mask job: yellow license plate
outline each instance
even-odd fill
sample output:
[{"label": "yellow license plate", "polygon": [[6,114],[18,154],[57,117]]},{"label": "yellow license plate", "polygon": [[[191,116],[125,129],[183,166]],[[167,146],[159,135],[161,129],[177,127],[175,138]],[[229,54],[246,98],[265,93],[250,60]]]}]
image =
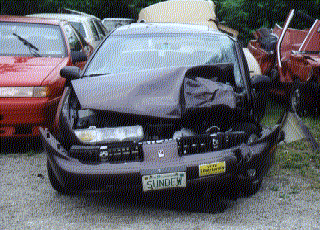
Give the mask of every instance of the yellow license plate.
[{"label": "yellow license plate", "polygon": [[199,176],[205,176],[218,174],[225,173],[226,169],[226,165],[225,162],[217,162],[215,163],[199,165]]}]

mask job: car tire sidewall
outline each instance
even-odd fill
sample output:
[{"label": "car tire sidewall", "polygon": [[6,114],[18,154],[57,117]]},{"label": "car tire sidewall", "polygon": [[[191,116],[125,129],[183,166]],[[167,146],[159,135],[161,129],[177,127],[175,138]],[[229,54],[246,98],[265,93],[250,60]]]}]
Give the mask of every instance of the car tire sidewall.
[{"label": "car tire sidewall", "polygon": [[293,87],[291,98],[291,107],[292,111],[296,112],[300,117],[302,117],[306,116],[307,112],[307,108],[304,104],[303,102],[304,100],[303,92],[301,86],[299,82],[296,82],[294,86]]},{"label": "car tire sidewall", "polygon": [[257,178],[257,179],[248,183],[246,183],[243,187],[242,185],[241,193],[242,197],[249,197],[256,194],[260,189],[261,187],[262,181],[263,179],[261,178]]}]

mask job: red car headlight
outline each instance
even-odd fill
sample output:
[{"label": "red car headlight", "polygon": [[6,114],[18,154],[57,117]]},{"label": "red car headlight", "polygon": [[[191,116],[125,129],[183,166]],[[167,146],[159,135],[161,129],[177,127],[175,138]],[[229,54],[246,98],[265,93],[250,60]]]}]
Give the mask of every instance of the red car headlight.
[{"label": "red car headlight", "polygon": [[49,87],[45,87],[47,86],[43,87],[0,87],[0,97],[38,97],[36,98],[48,97],[49,95]]}]

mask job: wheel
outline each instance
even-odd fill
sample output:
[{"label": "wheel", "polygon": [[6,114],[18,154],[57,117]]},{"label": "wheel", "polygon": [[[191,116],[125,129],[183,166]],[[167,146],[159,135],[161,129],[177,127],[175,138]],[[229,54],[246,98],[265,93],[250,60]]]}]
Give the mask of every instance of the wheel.
[{"label": "wheel", "polygon": [[241,195],[244,197],[249,197],[257,193],[260,189],[262,183],[262,179],[257,179],[244,185],[241,189]]},{"label": "wheel", "polygon": [[47,167],[48,177],[51,184],[54,189],[59,193],[65,195],[70,195],[74,193],[73,191],[62,186],[58,180],[57,179],[50,164],[48,160],[47,161]]},{"label": "wheel", "polygon": [[302,90],[301,92],[301,87],[298,85],[294,87],[291,98],[291,107],[293,111],[297,113],[300,117],[306,116],[307,113],[306,108],[304,104],[305,103],[303,97]]},{"label": "wheel", "polygon": [[257,97],[256,100],[257,100],[255,105],[256,105],[254,109],[255,110],[254,112],[256,121],[260,123],[263,118],[265,114],[267,103],[267,102],[266,98],[268,97],[266,92],[264,91],[257,93]]},{"label": "wheel", "polygon": [[253,106],[251,112],[258,123],[260,123],[263,118],[264,117],[267,105],[270,95],[266,88],[261,88],[257,90],[255,89],[254,88],[253,95]]},{"label": "wheel", "polygon": [[273,68],[270,72],[269,75],[272,83],[279,83],[280,79],[279,81],[279,73],[277,69]]}]

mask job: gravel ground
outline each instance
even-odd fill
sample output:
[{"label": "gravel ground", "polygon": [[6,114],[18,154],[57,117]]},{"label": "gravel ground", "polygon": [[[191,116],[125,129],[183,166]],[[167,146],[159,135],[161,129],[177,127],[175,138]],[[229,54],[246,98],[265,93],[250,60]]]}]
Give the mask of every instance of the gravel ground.
[{"label": "gravel ground", "polygon": [[[144,195],[137,192],[109,192],[94,194],[86,193],[74,196],[61,196],[50,187],[45,165],[46,161],[44,153],[32,155],[0,155],[0,168],[1,172],[0,183],[0,229],[320,229],[320,192],[309,189],[308,182],[296,175],[284,175],[265,178],[261,190],[255,195],[249,198],[244,198],[230,203],[223,213],[203,213],[184,209],[185,197],[181,193],[170,196],[166,194],[160,194]],[[195,203],[203,202],[200,197]]]}]

